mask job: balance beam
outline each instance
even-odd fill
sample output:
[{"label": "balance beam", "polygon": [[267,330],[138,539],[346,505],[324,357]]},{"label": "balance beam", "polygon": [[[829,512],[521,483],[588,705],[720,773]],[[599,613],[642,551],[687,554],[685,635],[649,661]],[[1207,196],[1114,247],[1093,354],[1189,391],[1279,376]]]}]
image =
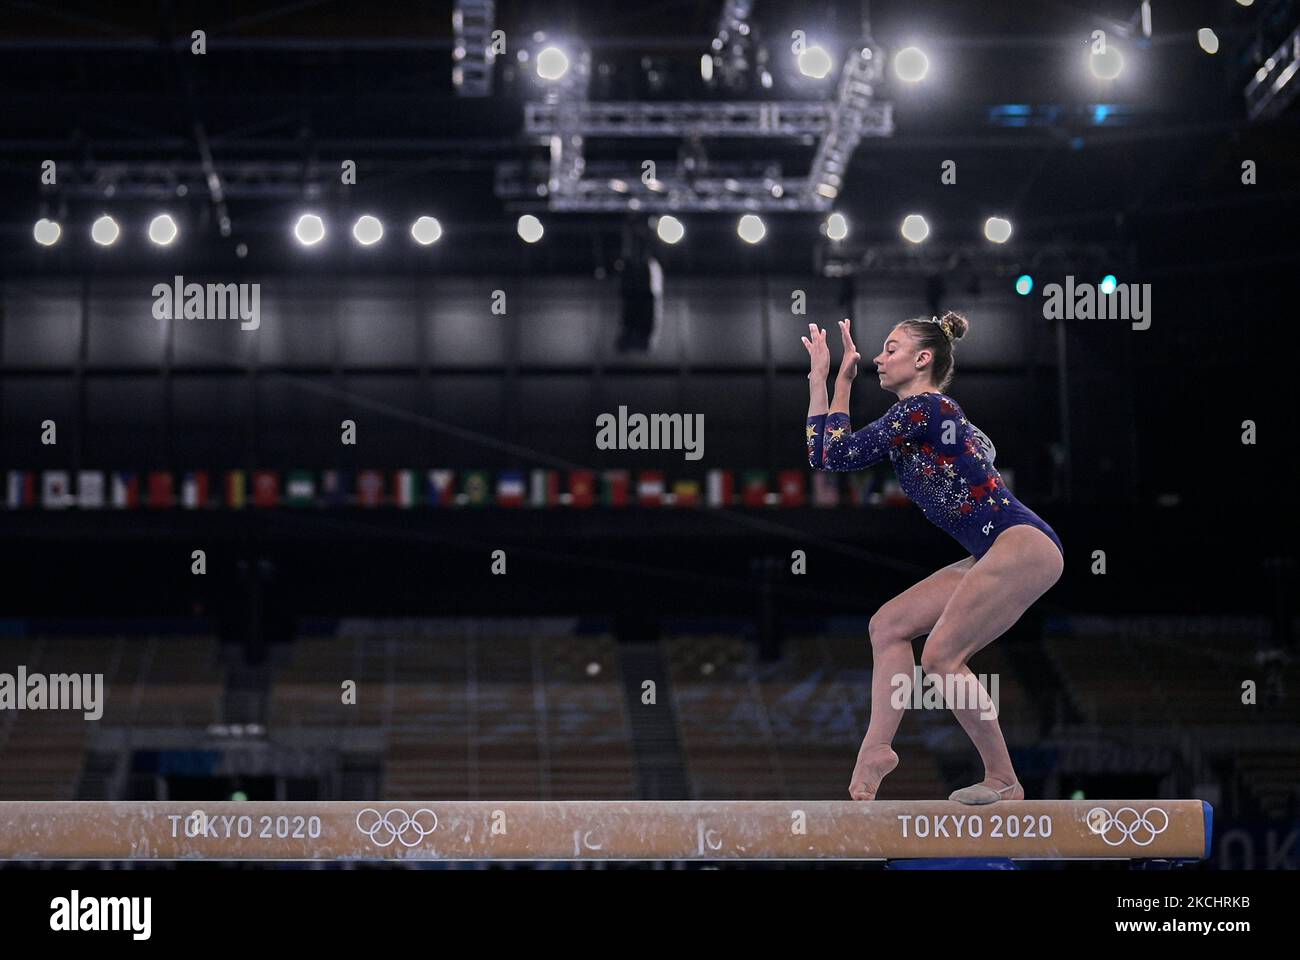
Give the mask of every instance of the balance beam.
[{"label": "balance beam", "polygon": [[952,802],[756,801],[603,801],[454,802],[104,802],[98,801],[0,802],[0,860],[883,860],[907,858],[1122,859],[1202,859],[1208,856],[1213,808],[1200,800],[1018,801],[975,807]]}]

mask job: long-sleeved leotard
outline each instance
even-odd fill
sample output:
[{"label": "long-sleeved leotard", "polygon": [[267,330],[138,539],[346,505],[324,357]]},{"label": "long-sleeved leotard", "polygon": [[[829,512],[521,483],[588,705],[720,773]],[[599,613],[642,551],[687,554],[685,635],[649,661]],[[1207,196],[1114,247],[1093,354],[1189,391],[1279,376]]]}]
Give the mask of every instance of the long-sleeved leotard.
[{"label": "long-sleeved leotard", "polygon": [[977,559],[985,553],[1000,531],[1018,524],[1030,524],[1047,534],[1064,554],[1062,544],[1052,528],[1008,491],[993,463],[996,452],[988,438],[968,421],[955,401],[942,393],[921,393],[896,402],[881,418],[852,433],[848,414],[840,412],[807,417],[807,458],[814,469],[834,471],[862,470],[889,459],[905,495],[920,507],[927,519],[959,541]]}]

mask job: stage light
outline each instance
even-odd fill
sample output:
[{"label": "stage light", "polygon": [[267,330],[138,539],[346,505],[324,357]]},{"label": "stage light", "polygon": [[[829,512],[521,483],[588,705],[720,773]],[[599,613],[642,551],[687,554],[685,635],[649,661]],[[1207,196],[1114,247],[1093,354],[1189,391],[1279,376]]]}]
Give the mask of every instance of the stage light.
[{"label": "stage light", "polygon": [[152,218],[148,228],[148,237],[154,243],[161,246],[167,246],[175,240],[178,234],[178,226],[170,215],[164,213]]},{"label": "stage light", "polygon": [[1253,6],[1254,0],[1236,0],[1237,4],[1244,7],[1248,7]]},{"label": "stage light", "polygon": [[542,238],[544,231],[543,225],[537,217],[531,214],[526,214],[519,217],[517,223],[517,233],[525,242],[536,243]]},{"label": "stage light", "polygon": [[913,243],[919,243],[925,240],[930,231],[928,224],[922,215],[915,214],[909,214],[904,219],[901,226],[901,232],[904,238]]},{"label": "stage light", "polygon": [[700,64],[701,78],[707,82],[712,80],[714,67],[713,58],[710,54],[702,54]]},{"label": "stage light", "polygon": [[325,235],[325,227],[321,218],[314,214],[303,214],[298,220],[294,227],[294,234],[299,243],[305,246],[312,246],[321,241]]},{"label": "stage light", "polygon": [[1212,28],[1200,28],[1197,32],[1197,40],[1202,50],[1211,55],[1217,53],[1219,46],[1219,39]]},{"label": "stage light", "polygon": [[820,45],[807,46],[799,55],[797,61],[799,71],[805,76],[815,79],[824,79],[831,71],[833,64],[830,54]]},{"label": "stage light", "polygon": [[1018,277],[1015,284],[1015,288],[1017,293],[1022,296],[1027,296],[1032,292],[1034,284],[1032,277],[1027,274]]},{"label": "stage light", "polygon": [[986,220],[984,228],[985,235],[988,240],[995,243],[1004,243],[1009,239],[1012,233],[1012,226],[1009,220],[999,217],[991,217]]},{"label": "stage light", "polygon": [[670,215],[664,215],[659,218],[656,228],[656,232],[661,240],[669,244],[675,244],[684,237],[684,227],[678,219]]},{"label": "stage light", "polygon": [[120,234],[120,228],[114,219],[106,214],[94,221],[91,231],[91,235],[94,242],[102,246],[109,246],[117,240]]},{"label": "stage light", "polygon": [[737,226],[738,235],[747,243],[755,244],[762,240],[766,232],[765,226],[761,218],[753,214],[745,214],[740,219]]},{"label": "stage light", "polygon": [[556,46],[549,46],[538,52],[536,60],[536,70],[539,77],[545,80],[551,81],[560,79],[569,69],[569,60],[566,54]]},{"label": "stage light", "polygon": [[383,237],[383,225],[376,217],[367,214],[358,218],[353,227],[353,235],[357,242],[364,246],[369,246],[378,242]]},{"label": "stage light", "polygon": [[1089,66],[1094,76],[1103,80],[1114,80],[1122,72],[1124,61],[1121,52],[1112,44],[1108,44],[1102,53],[1089,53]]},{"label": "stage light", "polygon": [[411,236],[422,245],[429,245],[437,241],[442,236],[442,229],[438,220],[429,216],[421,216],[413,224],[411,228]]},{"label": "stage light", "polygon": [[56,243],[61,235],[61,228],[59,223],[43,218],[36,222],[33,233],[35,241],[44,246],[50,246]]},{"label": "stage light", "polygon": [[907,47],[897,53],[894,59],[894,66],[896,74],[899,78],[907,82],[918,82],[926,76],[929,66],[928,59],[924,52],[915,47]]},{"label": "stage light", "polygon": [[825,231],[828,238],[834,241],[839,241],[845,239],[848,234],[848,225],[845,216],[841,213],[836,212],[831,214],[827,219],[825,223]]},{"label": "stage light", "polygon": [[1113,274],[1107,274],[1101,281],[1099,289],[1102,294],[1107,295],[1114,293],[1117,287],[1117,279]]}]

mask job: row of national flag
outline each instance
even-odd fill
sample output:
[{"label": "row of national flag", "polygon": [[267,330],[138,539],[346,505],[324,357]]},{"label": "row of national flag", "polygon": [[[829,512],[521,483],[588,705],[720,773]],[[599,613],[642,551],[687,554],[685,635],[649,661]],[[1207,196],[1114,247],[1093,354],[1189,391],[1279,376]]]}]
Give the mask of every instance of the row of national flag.
[{"label": "row of national flag", "polygon": [[708,471],[702,488],[699,479],[678,479],[669,484],[661,470],[561,470],[545,469],[496,471],[433,469],[424,471],[341,470],[140,472],[83,470],[7,471],[5,504],[10,509],[248,508],[356,506],[360,507],[561,506],[783,507],[858,505],[905,500],[892,475],[882,479],[873,471],[837,473],[796,469],[775,471],[715,469]]}]

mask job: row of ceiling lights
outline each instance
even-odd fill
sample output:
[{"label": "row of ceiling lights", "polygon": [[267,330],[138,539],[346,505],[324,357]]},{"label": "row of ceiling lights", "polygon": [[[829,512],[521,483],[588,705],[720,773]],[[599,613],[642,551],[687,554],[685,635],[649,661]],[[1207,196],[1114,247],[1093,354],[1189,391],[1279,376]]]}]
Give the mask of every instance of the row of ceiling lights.
[{"label": "row of ceiling lights", "polygon": [[[293,228],[293,235],[302,246],[312,247],[326,237],[325,221],[318,214],[306,213],[299,217]],[[179,226],[170,214],[162,213],[150,220],[147,230],[149,240],[159,246],[170,246],[179,236]],[[384,237],[383,222],[367,213],[356,220],[352,228],[353,237],[361,246],[373,246]],[[94,221],[90,230],[92,241],[101,246],[111,246],[121,237],[121,228],[112,216],[105,214]],[[411,236],[419,245],[427,246],[439,240],[443,231],[438,219],[422,215],[414,221],[410,229]],[[654,218],[653,224],[659,239],[668,244],[676,244],[685,237],[685,227],[677,217],[667,214]],[[754,214],[745,214],[737,221],[737,234],[747,243],[756,244],[765,238],[767,228],[762,218]],[[901,221],[900,230],[903,237],[912,243],[921,243],[929,236],[930,226],[921,214],[909,214]],[[520,238],[529,243],[541,241],[545,231],[541,220],[533,214],[524,214],[518,218],[516,229]],[[821,226],[822,233],[833,242],[847,239],[850,227],[844,214],[836,212],[829,215]],[[34,239],[42,246],[54,246],[62,236],[62,228],[58,222],[43,218],[35,224]],[[1001,217],[990,217],[985,221],[984,234],[993,243],[1004,243],[1011,237],[1012,229],[1010,221]]]}]

